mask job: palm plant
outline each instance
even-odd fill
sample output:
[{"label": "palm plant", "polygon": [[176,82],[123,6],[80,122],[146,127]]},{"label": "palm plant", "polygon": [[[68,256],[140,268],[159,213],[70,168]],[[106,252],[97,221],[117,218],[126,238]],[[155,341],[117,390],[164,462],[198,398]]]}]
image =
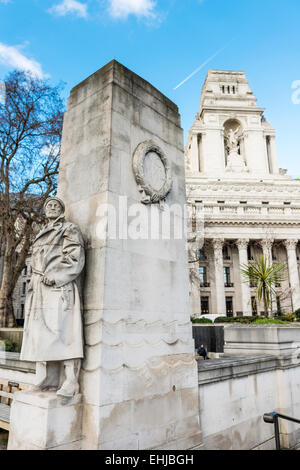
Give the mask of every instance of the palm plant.
[{"label": "palm plant", "polygon": [[259,302],[263,300],[265,316],[268,316],[268,312],[271,304],[273,295],[276,297],[276,285],[282,282],[286,279],[286,266],[284,262],[276,263],[269,262],[266,256],[261,255],[259,259],[252,260],[247,264],[241,265],[241,273],[245,283],[250,283],[256,286],[256,297]]}]

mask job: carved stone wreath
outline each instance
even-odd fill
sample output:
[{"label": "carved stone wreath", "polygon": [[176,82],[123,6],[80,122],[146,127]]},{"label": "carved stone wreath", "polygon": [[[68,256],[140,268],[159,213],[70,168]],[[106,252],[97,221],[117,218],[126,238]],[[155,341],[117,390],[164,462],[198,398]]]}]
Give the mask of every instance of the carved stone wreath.
[{"label": "carved stone wreath", "polygon": [[[162,150],[152,141],[145,141],[147,142],[140,143],[133,154],[133,161],[132,163],[134,176],[140,192],[141,194],[141,202],[145,204],[161,203],[168,195],[172,187],[172,180],[170,167],[167,158]],[[146,157],[149,161],[148,165],[153,166],[149,170],[155,173],[155,164],[159,175],[162,180],[162,186],[158,189],[153,188],[153,181],[150,181],[147,175],[147,170],[145,169]],[[162,179],[161,172],[162,168],[158,168],[155,159],[163,166],[164,175]]]}]

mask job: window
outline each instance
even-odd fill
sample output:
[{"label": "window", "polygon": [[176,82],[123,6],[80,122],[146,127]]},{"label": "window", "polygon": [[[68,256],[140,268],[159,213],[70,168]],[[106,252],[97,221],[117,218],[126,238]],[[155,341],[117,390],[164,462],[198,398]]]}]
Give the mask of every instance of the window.
[{"label": "window", "polygon": [[269,202],[265,201],[264,202],[263,200],[262,205],[269,205]]},{"label": "window", "polygon": [[27,276],[27,266],[25,266],[23,271],[23,275],[26,276]]},{"label": "window", "polygon": [[257,304],[256,297],[251,297],[252,313],[253,315],[257,315]]},{"label": "window", "polygon": [[233,317],[233,298],[231,297],[226,297],[226,313],[228,317]]},{"label": "window", "polygon": [[198,256],[199,260],[202,260],[203,261],[207,259],[203,249],[199,249],[198,252]]},{"label": "window", "polygon": [[200,284],[207,284],[207,268],[204,266],[200,266],[199,269]]},{"label": "window", "polygon": [[224,267],[224,282],[225,286],[229,286],[231,285],[230,276],[230,267]]},{"label": "window", "polygon": [[202,316],[204,314],[209,314],[209,297],[201,297],[201,312]]},{"label": "window", "polygon": [[21,319],[24,319],[24,304],[21,304]]},{"label": "window", "polygon": [[22,295],[25,295],[26,293],[26,282],[24,282],[22,288]]},{"label": "window", "polygon": [[228,261],[229,260],[231,259],[230,256],[228,248],[228,246],[224,246],[223,249],[223,259]]},{"label": "window", "polygon": [[249,244],[247,250],[248,256],[248,260],[250,260],[248,261],[253,260],[252,254],[251,247]]}]

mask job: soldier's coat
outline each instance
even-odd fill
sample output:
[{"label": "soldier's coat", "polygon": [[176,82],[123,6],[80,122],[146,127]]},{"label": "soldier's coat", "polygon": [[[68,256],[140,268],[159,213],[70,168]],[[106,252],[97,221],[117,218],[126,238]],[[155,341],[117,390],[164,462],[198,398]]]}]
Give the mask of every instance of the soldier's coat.
[{"label": "soldier's coat", "polygon": [[[55,222],[49,224],[37,235],[32,248],[32,276],[27,293],[25,307],[25,319],[23,340],[20,359],[37,362],[52,361],[59,361],[83,357],[83,340],[81,307],[78,286],[76,281],[84,266],[85,260],[83,239],[79,229],[76,225],[65,221],[63,217],[59,217]],[[42,281],[43,275],[56,281],[54,286],[47,286]]]}]

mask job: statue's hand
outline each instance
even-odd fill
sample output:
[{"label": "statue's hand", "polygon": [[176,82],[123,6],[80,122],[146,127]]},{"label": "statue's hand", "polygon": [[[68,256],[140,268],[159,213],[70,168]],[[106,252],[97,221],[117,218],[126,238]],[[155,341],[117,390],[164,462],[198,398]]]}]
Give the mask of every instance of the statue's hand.
[{"label": "statue's hand", "polygon": [[55,281],[46,277],[45,275],[42,280],[43,283],[48,286],[51,286],[55,284]]}]

